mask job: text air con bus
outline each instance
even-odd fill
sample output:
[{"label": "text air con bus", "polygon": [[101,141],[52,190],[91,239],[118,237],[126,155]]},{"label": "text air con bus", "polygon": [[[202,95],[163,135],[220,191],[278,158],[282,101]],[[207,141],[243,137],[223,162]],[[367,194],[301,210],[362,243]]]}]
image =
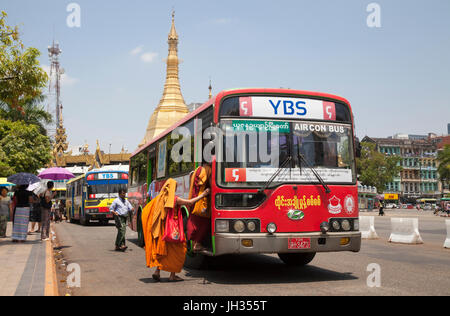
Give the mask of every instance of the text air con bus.
[{"label": "text air con bus", "polygon": [[[210,249],[201,255],[217,256],[226,254],[277,253],[286,264],[308,264],[317,252],[360,251],[361,235],[359,231],[358,206],[353,117],[350,105],[346,99],[331,94],[285,89],[237,89],[223,91],[133,153],[130,159],[130,178],[128,196],[135,208],[131,228],[137,230],[142,244],[141,211],[148,199],[146,193],[151,184],[157,193],[167,178],[173,178],[178,182],[177,195],[187,197],[189,190],[189,175],[211,150],[212,157],[211,200],[211,235],[202,244]],[[180,153],[179,140],[188,141],[192,149]],[[192,160],[179,162],[173,160],[173,151]],[[262,156],[267,151],[273,156],[269,160]],[[221,145],[213,146],[219,138]],[[188,250],[188,256],[196,255]],[[184,134],[178,138],[174,134]]]},{"label": "text air con bus", "polygon": [[83,225],[89,225],[90,220],[97,220],[103,224],[107,224],[110,219],[113,219],[113,214],[109,212],[109,207],[114,199],[118,197],[118,193],[120,189],[127,189],[128,181],[128,173],[124,171],[106,170],[100,171],[92,171],[72,179],[67,182],[67,192],[66,209],[69,214],[69,218],[71,222],[79,221]]}]

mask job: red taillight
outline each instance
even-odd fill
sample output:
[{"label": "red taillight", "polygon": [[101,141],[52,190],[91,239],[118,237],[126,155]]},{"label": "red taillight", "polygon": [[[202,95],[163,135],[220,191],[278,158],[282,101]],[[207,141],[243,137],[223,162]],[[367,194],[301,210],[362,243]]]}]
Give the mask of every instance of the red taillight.
[{"label": "red taillight", "polygon": [[88,174],[87,180],[90,180],[88,181],[93,180],[94,180],[94,174],[90,174],[89,176]]},{"label": "red taillight", "polygon": [[121,178],[122,179],[128,180],[128,174],[124,173],[122,173]]},{"label": "red taillight", "polygon": [[95,198],[95,194],[90,194],[89,197],[90,199],[94,199]]}]

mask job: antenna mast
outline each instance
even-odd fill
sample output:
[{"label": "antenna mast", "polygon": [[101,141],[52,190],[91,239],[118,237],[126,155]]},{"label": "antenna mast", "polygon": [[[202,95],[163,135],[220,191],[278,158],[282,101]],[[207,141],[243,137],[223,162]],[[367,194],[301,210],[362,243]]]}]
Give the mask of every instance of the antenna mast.
[{"label": "antenna mast", "polygon": [[49,134],[53,135],[55,134],[60,122],[62,106],[60,98],[61,75],[64,74],[64,69],[60,67],[59,56],[62,52],[59,47],[59,43],[53,41],[52,46],[48,46],[48,53],[51,64],[50,71],[49,91],[49,95],[56,97],[54,106],[55,112],[55,133],[53,133],[53,128],[51,129]]}]

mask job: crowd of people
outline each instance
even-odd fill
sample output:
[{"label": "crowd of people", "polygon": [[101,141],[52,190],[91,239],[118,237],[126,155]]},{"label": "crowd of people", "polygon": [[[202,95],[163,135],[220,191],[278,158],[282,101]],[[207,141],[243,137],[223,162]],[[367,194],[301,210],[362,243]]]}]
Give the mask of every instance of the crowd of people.
[{"label": "crowd of people", "polygon": [[22,243],[27,240],[27,236],[36,233],[40,233],[43,241],[49,240],[50,228],[50,222],[53,221],[56,223],[68,218],[65,215],[65,207],[63,199],[53,203],[56,193],[53,191],[54,185],[53,181],[48,181],[46,190],[39,196],[32,192],[27,190],[27,185],[18,186],[13,194],[12,198],[8,195],[9,191],[7,187],[0,187],[0,238],[7,238],[6,234],[8,219],[12,222],[12,231],[11,238],[13,242]]}]

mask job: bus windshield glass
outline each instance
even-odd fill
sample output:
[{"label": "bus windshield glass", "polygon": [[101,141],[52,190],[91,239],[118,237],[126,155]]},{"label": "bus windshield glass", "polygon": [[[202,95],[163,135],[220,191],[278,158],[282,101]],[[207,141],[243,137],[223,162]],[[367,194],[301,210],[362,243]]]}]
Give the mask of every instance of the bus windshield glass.
[{"label": "bus windshield glass", "polygon": [[317,176],[312,172],[311,167],[318,173],[325,183],[338,184],[350,184],[356,182],[356,174],[354,168],[354,160],[351,124],[316,121],[280,121],[231,119],[221,121],[221,128],[224,134],[221,160],[218,165],[218,178],[220,186],[231,187],[260,187],[272,177],[287,158],[291,157],[290,161],[278,173],[270,184],[271,187],[285,183],[319,183]]},{"label": "bus windshield glass", "polygon": [[96,194],[115,194],[119,192],[119,189],[127,189],[127,184],[109,183],[106,183],[102,184],[88,185],[88,195]]}]

